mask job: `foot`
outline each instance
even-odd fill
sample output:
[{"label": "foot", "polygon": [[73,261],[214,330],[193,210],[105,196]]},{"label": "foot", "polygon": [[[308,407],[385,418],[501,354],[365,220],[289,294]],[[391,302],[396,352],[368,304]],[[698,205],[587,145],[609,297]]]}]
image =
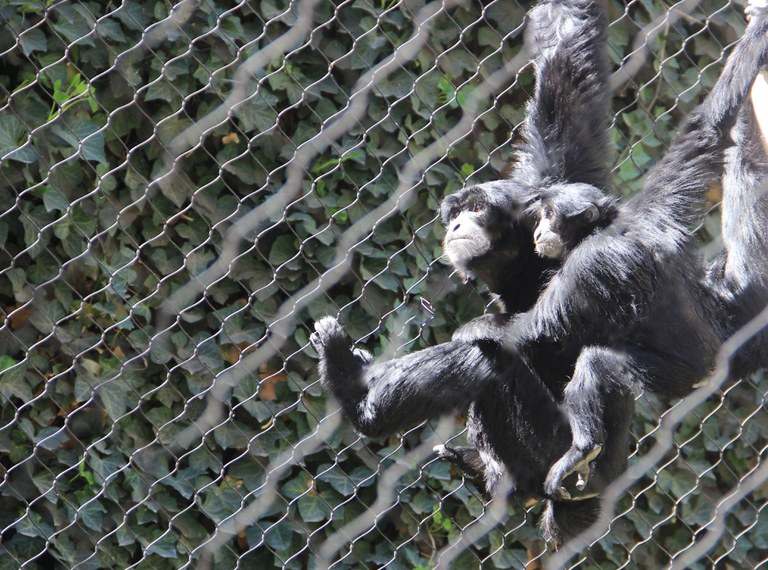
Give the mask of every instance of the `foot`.
[{"label": "foot", "polygon": [[348,348],[349,344],[348,335],[335,317],[326,316],[315,322],[315,332],[311,334],[309,340],[313,347],[321,357],[331,346],[339,346]]},{"label": "foot", "polygon": [[322,386],[342,402],[355,402],[364,396],[366,390],[365,383],[363,377],[365,367],[369,365],[372,359],[366,351],[351,349],[351,341],[347,333],[334,317],[325,317],[315,322],[315,332],[310,335],[310,342],[318,354],[319,360],[318,367],[320,379]]},{"label": "foot", "polygon": [[440,459],[444,459],[449,461],[461,467],[461,458],[459,454],[456,449],[447,446],[443,444],[433,446],[433,451]]},{"label": "foot", "polygon": [[564,484],[565,479],[572,474],[576,473],[577,477],[575,487],[577,491],[584,491],[588,484],[591,471],[591,462],[595,460],[602,451],[603,447],[599,444],[595,444],[591,449],[583,450],[573,447],[551,467],[545,482],[545,493],[551,498],[568,500],[572,498],[571,494],[566,488]]}]

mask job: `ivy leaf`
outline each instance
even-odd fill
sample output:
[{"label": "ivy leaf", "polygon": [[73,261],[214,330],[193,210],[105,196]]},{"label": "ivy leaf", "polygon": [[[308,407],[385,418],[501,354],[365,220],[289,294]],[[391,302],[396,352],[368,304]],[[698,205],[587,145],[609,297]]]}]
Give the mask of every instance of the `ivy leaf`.
[{"label": "ivy leaf", "polygon": [[281,235],[276,238],[272,246],[268,259],[269,263],[274,266],[277,266],[292,258],[296,253],[298,249],[293,237],[288,235]]},{"label": "ivy leaf", "polygon": [[15,397],[25,402],[32,400],[34,396],[30,385],[26,378],[26,373],[27,367],[25,363],[15,367],[16,361],[11,357],[3,354],[0,358],[0,394],[7,398]]},{"label": "ivy leaf", "polygon": [[[261,97],[253,97],[237,107],[235,114],[241,123],[243,131],[247,133],[254,132],[262,133],[271,129],[276,125],[277,119],[277,112]],[[277,102],[275,97],[275,104]]]},{"label": "ivy leaf", "polygon": [[268,546],[274,550],[279,551],[288,549],[291,545],[294,532],[293,526],[290,522],[284,521],[274,526],[268,530],[265,536],[265,541]]},{"label": "ivy leaf", "polygon": [[99,126],[92,122],[87,120],[78,118],[73,120],[66,121],[63,125],[56,124],[51,129],[54,133],[66,142],[86,160],[102,163],[106,163],[106,158],[104,150],[104,138],[103,133],[99,131]]},{"label": "ivy leaf", "polygon": [[77,514],[79,520],[88,528],[94,531],[99,532],[103,530],[103,516],[107,511],[105,507],[98,501],[92,501],[78,509]]},{"label": "ivy leaf", "polygon": [[38,28],[32,28],[24,31],[19,37],[19,43],[25,56],[28,56],[35,51],[45,52],[47,49],[47,41],[44,32]]},{"label": "ivy leaf", "polygon": [[178,549],[177,551],[178,538],[174,533],[168,532],[159,539],[150,544],[146,551],[149,554],[155,554],[163,558],[174,559],[178,557]]},{"label": "ivy leaf", "polygon": [[286,482],[282,488],[282,494],[291,499],[295,498],[306,492],[311,486],[311,481],[310,476],[306,473],[302,472],[296,477]]},{"label": "ivy leaf", "polygon": [[69,206],[69,202],[65,196],[57,189],[54,187],[50,186],[43,192],[43,202],[45,207],[48,212],[57,211],[66,211]]},{"label": "ivy leaf", "polygon": [[145,98],[146,101],[150,101],[159,100],[171,103],[181,99],[181,94],[173,84],[173,83],[164,78],[154,82],[148,87]]},{"label": "ivy leaf", "polygon": [[99,389],[99,394],[107,414],[113,422],[123,415],[128,409],[133,407],[138,404],[138,398],[120,377],[116,379],[101,385]]},{"label": "ivy leaf", "polygon": [[[335,491],[345,496],[351,495],[358,489],[370,486],[376,482],[374,474],[368,467],[358,466],[347,474],[336,468],[326,472],[319,479],[330,484]],[[326,464],[320,467],[320,471],[326,471],[330,466]]]},{"label": "ivy leaf", "polygon": [[87,7],[83,6],[75,6],[59,5],[56,11],[60,17],[52,24],[52,28],[66,39],[69,44],[76,43],[82,46],[95,46],[92,32],[92,28],[94,21],[93,15]]},{"label": "ivy leaf", "polygon": [[331,508],[327,501],[317,494],[310,492],[298,500],[298,507],[301,520],[305,522],[320,522],[326,520],[329,516],[331,512]]},{"label": "ivy leaf", "polygon": [[205,498],[202,503],[202,509],[203,513],[216,523],[220,523],[224,519],[241,508],[242,496],[227,483],[223,483],[219,486],[209,488],[206,492]]},{"label": "ivy leaf", "polygon": [[11,113],[0,114],[0,159],[10,159],[26,163],[33,163],[38,159],[38,155],[34,148],[28,143],[27,139],[28,131],[17,117]]}]

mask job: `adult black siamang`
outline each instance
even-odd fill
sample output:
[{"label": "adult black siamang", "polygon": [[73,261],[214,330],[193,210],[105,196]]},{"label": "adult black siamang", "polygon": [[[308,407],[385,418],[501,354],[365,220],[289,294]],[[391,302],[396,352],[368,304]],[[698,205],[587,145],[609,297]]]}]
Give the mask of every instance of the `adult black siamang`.
[{"label": "adult black siamang", "polygon": [[[536,302],[554,264],[537,258],[533,250],[533,224],[528,214],[542,192],[555,197],[562,186],[606,188],[605,131],[600,119],[606,111],[605,16],[601,2],[575,2],[547,1],[532,11],[530,37],[538,49],[536,92],[529,107],[518,167],[512,179],[474,187],[446,199],[441,212],[448,228],[445,244],[449,258],[457,267],[486,281],[500,296],[509,315],[535,308],[512,322],[512,329],[527,358],[513,358],[507,370],[500,369],[498,346],[506,328],[505,317],[484,317],[457,331],[456,340],[388,362],[375,364],[365,352],[349,350],[349,338],[334,318],[319,320],[312,341],[321,358],[321,378],[359,430],[368,434],[391,433],[414,423],[470,404],[469,437],[474,448],[442,451],[466,469],[483,475],[486,489],[492,493],[502,477],[509,476],[514,491],[541,496],[545,476],[554,462],[546,487],[551,502],[543,521],[544,537],[553,542],[576,533],[593,519],[599,506],[594,496],[624,468],[633,391],[639,383],[672,393],[683,393],[708,370],[712,354],[728,328],[721,320],[744,296],[733,291],[730,307],[704,283],[695,263],[673,271],[661,265],[689,254],[686,228],[718,162],[722,147],[719,129],[727,129],[763,56],[765,17],[758,13],[747,32],[751,39],[738,45],[712,95],[692,114],[672,148],[648,179],[659,201],[648,205],[647,226],[656,228],[660,251],[646,250],[622,258],[618,275],[636,288],[629,289],[612,274],[613,252],[602,250],[602,262],[585,274],[571,272],[583,244],[555,256],[567,258]],[[621,326],[661,314],[665,318],[646,330],[676,337],[658,353],[644,344],[646,338],[626,336],[626,348],[605,337],[611,324]],[[673,306],[654,294],[667,289],[694,296],[701,304]],[[678,339],[666,325],[679,314],[694,337]],[[579,478],[569,496],[586,500],[567,501],[562,478],[575,469]],[[581,291],[553,295],[565,286],[591,285],[592,296],[582,304]],[[669,372],[669,387],[653,376],[647,383],[646,370]],[[730,259],[728,250],[721,266],[725,275]],[[564,399],[570,415],[564,416],[558,403]],[[589,461],[599,452],[589,481]],[[568,312],[573,305],[590,314]],[[712,279],[725,291],[725,280]],[[666,314],[657,310],[668,305]]]},{"label": "adult black siamang", "polygon": [[[575,2],[544,2],[529,14],[528,43],[536,55],[536,90],[527,108],[523,142],[517,150],[519,165],[512,179],[479,185],[445,198],[440,215],[447,228],[444,246],[448,258],[464,275],[482,279],[499,298],[503,314],[478,318],[456,332],[452,341],[383,363],[373,363],[367,352],[349,350],[350,339],[336,320],[328,317],[317,322],[311,340],[320,356],[320,378],[360,432],[370,435],[389,434],[431,417],[469,407],[467,422],[471,448],[441,449],[441,454],[480,479],[486,492],[493,494],[502,478],[508,478],[513,491],[525,496],[543,496],[543,481],[550,467],[571,445],[570,427],[558,404],[564,380],[558,380],[558,397],[519,359],[506,371],[495,361],[509,315],[530,309],[552,270],[560,265],[535,254],[532,237],[534,219],[527,210],[537,199],[540,181],[557,178],[603,186],[607,184],[608,66],[605,44],[607,19],[602,2],[582,0]],[[595,471],[611,481],[626,465],[629,420],[634,399],[626,397],[621,426],[616,426],[618,454],[603,453],[601,467]],[[596,499],[575,503],[560,501],[555,515],[568,536],[593,519],[598,505]],[[593,476],[593,487],[597,487],[600,477]],[[565,379],[565,369],[557,377]]]}]

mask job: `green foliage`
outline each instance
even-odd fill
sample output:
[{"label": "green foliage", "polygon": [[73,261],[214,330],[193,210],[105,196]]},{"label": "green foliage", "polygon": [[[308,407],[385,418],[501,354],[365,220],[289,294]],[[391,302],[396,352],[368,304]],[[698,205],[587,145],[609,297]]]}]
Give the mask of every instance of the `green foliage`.
[{"label": "green foliage", "polygon": [[[297,147],[317,134],[347,107],[357,79],[411,37],[415,15],[408,2],[318,2],[312,35],[236,86],[235,75],[243,61],[293,27],[295,1],[198,2],[184,22],[152,32],[184,3],[139,0],[62,2],[13,0],[1,3],[0,140],[0,524],[0,568],[174,568],[198,564],[212,536],[261,497],[266,483],[277,485],[277,494],[256,519],[223,539],[213,558],[215,567],[311,568],[319,545],[374,504],[380,473],[429,435],[429,428],[382,440],[361,440],[345,422],[320,447],[278,476],[269,465],[314,432],[327,412],[308,338],[314,319],[338,312],[347,330],[378,354],[404,353],[447,340],[457,326],[482,312],[489,301],[484,291],[460,283],[442,261],[436,210],[442,197],[468,183],[495,178],[509,167],[512,146],[532,84],[530,68],[482,108],[472,133],[453,144],[409,194],[407,207],[383,221],[351,251],[351,269],[341,281],[289,319],[288,337],[280,349],[225,394],[223,415],[205,434],[194,427],[222,373],[272,341],[278,309],[333,264],[340,235],[391,195],[408,160],[454,127],[477,85],[521,49],[519,30],[527,6],[499,1],[464,4],[433,17],[430,39],[414,58],[378,83],[367,100],[366,115],[306,167],[302,188],[285,211],[242,243],[227,275],[169,320],[167,299],[215,263],[230,227],[281,187]],[[582,568],[667,565],[668,555],[685,549],[714,514],[717,501],[754,467],[768,432],[768,418],[757,380],[743,383],[690,418],[678,433],[679,451],[658,474],[638,483],[609,533],[588,553]],[[648,63],[615,96],[616,186],[629,195],[664,149],[680,119],[714,81],[722,51],[744,27],[740,9],[723,1],[706,0],[650,41]],[[397,504],[341,552],[341,567],[433,568],[439,548],[454,542],[484,511],[478,489],[445,462],[433,461],[415,467],[397,485]],[[454,568],[522,568],[540,543],[532,518],[517,504],[506,522],[456,559]],[[754,507],[767,499],[763,489],[735,508],[727,522],[731,538],[711,551],[734,567],[754,567],[768,544],[765,518]],[[221,104],[234,87],[245,88],[248,98],[177,162],[173,184],[151,184],[164,171],[170,142]],[[639,30],[667,12],[663,2],[611,3],[611,49],[616,65],[631,52]],[[646,398],[639,403],[635,434],[649,434],[666,405]],[[192,444],[178,445],[192,430]]]}]

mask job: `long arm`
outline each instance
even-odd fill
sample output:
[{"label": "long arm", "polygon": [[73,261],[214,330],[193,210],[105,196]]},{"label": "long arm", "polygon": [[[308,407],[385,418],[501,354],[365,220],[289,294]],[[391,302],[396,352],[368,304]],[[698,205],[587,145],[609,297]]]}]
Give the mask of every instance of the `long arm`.
[{"label": "long arm", "polygon": [[487,382],[494,381],[494,363],[479,344],[453,341],[434,346],[402,357],[375,364],[367,353],[350,350],[350,338],[335,318],[325,317],[315,324],[316,332],[311,336],[311,340],[320,357],[320,376],[323,384],[341,404],[346,415],[360,432],[370,436],[388,435],[441,415],[465,409]]},{"label": "long arm", "polygon": [[536,73],[535,92],[527,107],[527,114],[523,127],[524,142],[517,148],[519,163],[514,176],[536,188],[552,181],[583,182],[605,189],[608,181],[607,158],[609,154],[608,136],[609,118],[609,64],[606,47],[607,17],[603,0],[552,0],[539,3],[530,13],[527,34],[527,44],[535,57]]},{"label": "long arm", "polygon": [[690,114],[661,161],[650,171],[644,189],[629,203],[644,217],[655,220],[672,233],[667,238],[677,236],[677,243],[687,239],[686,228],[700,220],[705,196],[711,184],[718,180],[723,171],[724,151],[729,144],[728,133],[735,124],[740,108],[761,68],[768,63],[768,8],[753,8],[752,17],[743,36],[730,55],[716,84],[704,101]]},{"label": "long arm", "polygon": [[641,317],[656,290],[657,258],[631,230],[614,232],[611,228],[582,241],[552,278],[532,309],[515,317],[512,326],[512,336],[509,340],[516,344],[519,349],[524,349],[526,344],[543,338],[557,340],[575,332],[587,333],[586,327],[597,327],[601,330],[607,330],[612,327],[620,327]]},{"label": "long arm", "polygon": [[[765,232],[768,225],[768,145],[763,143],[768,140],[768,71],[763,71],[756,81],[750,101],[744,103],[737,126],[732,133],[735,145],[728,150],[723,183],[722,226],[725,253],[723,275],[718,282],[734,292],[753,290],[747,295],[757,295],[757,291],[765,291],[768,287],[768,237]],[[760,296],[761,302],[754,302],[756,307],[764,306],[764,293]],[[752,310],[747,313],[752,317]]]},{"label": "long arm", "polygon": [[356,403],[357,409],[351,416],[357,414],[357,428],[366,435],[384,435],[399,431],[427,419],[435,418],[445,414],[465,410],[471,401],[475,399],[485,383],[490,382],[494,375],[493,363],[478,345],[456,342],[448,342],[389,361],[370,365],[365,371],[364,376],[368,386],[365,397]]},{"label": "long arm", "polygon": [[[658,287],[652,282],[658,272],[657,263],[672,263],[690,237],[687,228],[712,181],[722,173],[724,148],[729,144],[725,130],[732,126],[755,78],[768,57],[768,8],[756,10],[744,36],[731,54],[717,83],[708,97],[690,116],[670,148],[648,178],[645,189],[624,208],[623,213],[610,227],[584,240],[565,261],[562,267],[549,283],[532,310],[517,319],[512,339],[519,345],[542,337],[561,337],[587,323],[603,322],[619,325],[641,315],[634,312],[644,310],[648,294]],[[611,313],[595,314],[606,307]]]}]

